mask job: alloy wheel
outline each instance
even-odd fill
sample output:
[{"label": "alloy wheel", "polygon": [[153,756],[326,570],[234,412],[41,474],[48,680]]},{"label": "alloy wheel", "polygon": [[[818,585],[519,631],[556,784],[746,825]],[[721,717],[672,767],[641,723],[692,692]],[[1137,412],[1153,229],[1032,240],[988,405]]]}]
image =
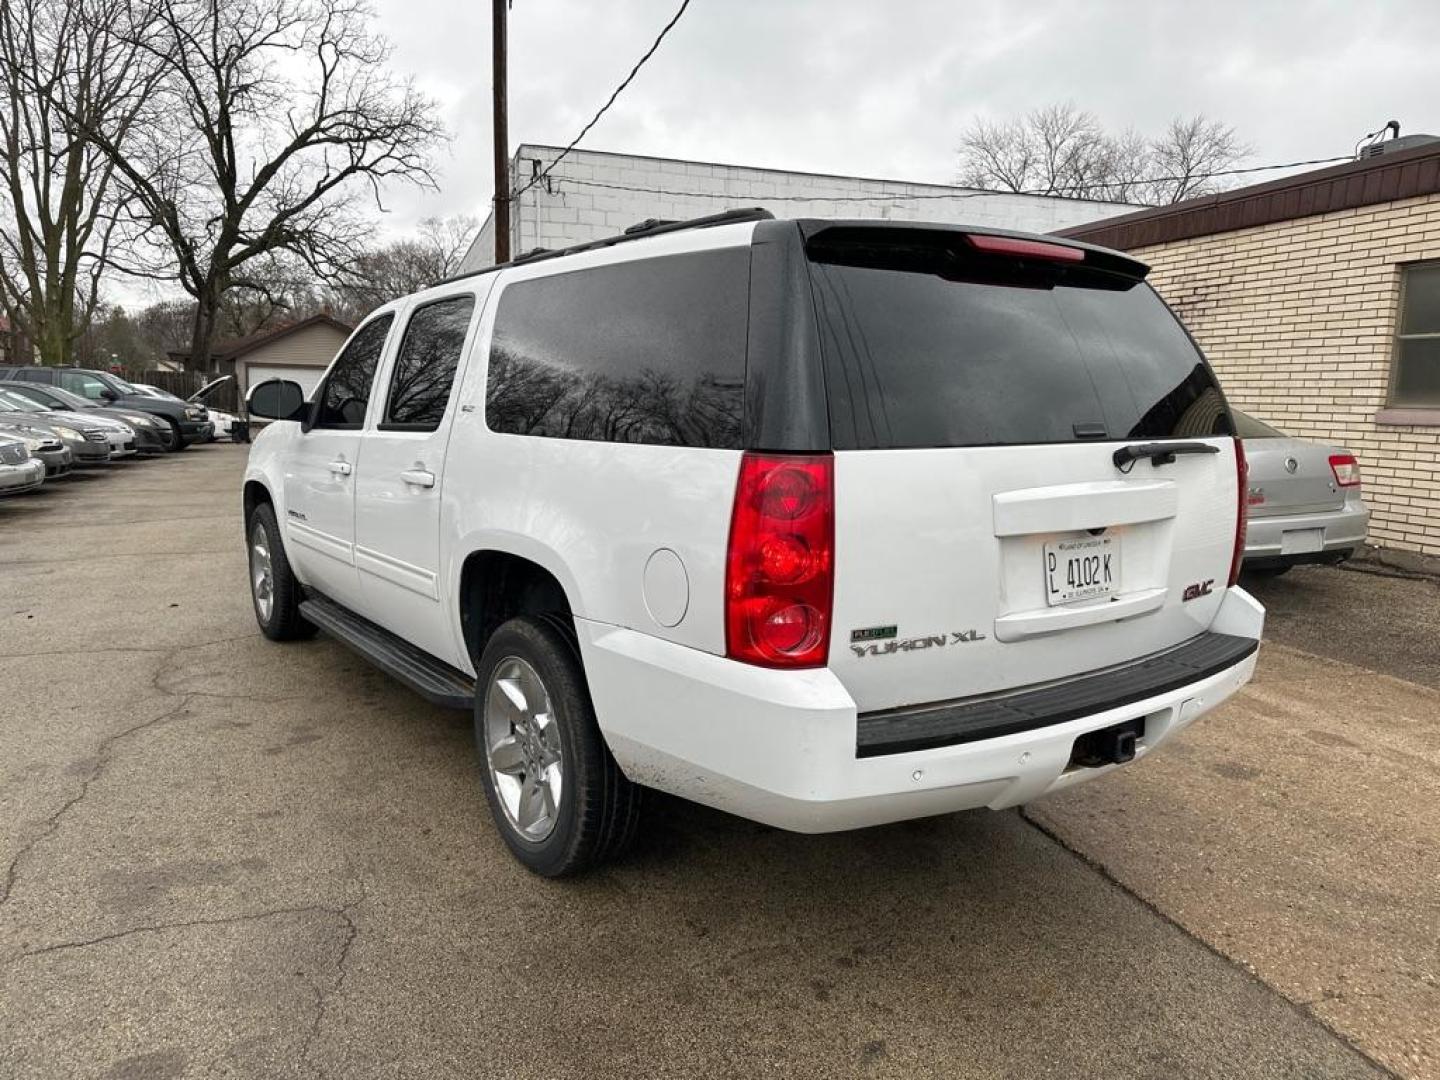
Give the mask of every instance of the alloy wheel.
[{"label": "alloy wheel", "polygon": [[483,734],[487,764],[498,799],[510,824],[526,840],[537,843],[546,839],[556,827],[564,784],[561,734],[548,693],[538,673],[526,660],[510,655],[495,665],[486,691]]},{"label": "alloy wheel", "polygon": [[256,607],[263,623],[269,623],[274,604],[274,579],[268,538],[262,523],[257,521],[252,528],[250,538],[250,554],[249,559],[252,590]]}]

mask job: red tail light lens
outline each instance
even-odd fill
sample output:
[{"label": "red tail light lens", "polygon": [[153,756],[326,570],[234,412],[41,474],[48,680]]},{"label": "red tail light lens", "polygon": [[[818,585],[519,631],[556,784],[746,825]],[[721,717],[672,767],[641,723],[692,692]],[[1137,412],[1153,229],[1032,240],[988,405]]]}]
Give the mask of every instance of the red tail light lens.
[{"label": "red tail light lens", "polygon": [[967,238],[973,247],[985,253],[1064,262],[1082,262],[1085,257],[1085,250],[1064,245],[1020,238],[979,234],[967,234]]},{"label": "red tail light lens", "polygon": [[727,656],[764,667],[823,667],[828,657],[833,586],[834,510],[833,456],[828,455],[803,457],[747,453],[742,457],[730,530],[726,582],[726,620]]},{"label": "red tail light lens", "polygon": [[1338,486],[1345,487],[1356,486],[1361,483],[1361,476],[1358,463],[1353,455],[1345,454],[1341,455],[1330,455],[1329,464]]},{"label": "red tail light lens", "polygon": [[1237,437],[1233,439],[1237,481],[1237,511],[1234,543],[1228,585],[1233,586],[1237,584],[1243,561],[1246,538],[1248,515],[1248,469],[1242,440]]}]

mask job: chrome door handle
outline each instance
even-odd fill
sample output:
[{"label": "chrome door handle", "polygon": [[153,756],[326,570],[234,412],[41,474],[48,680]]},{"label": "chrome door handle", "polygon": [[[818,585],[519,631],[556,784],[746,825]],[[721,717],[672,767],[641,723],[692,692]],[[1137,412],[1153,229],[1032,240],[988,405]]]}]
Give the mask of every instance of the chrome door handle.
[{"label": "chrome door handle", "polygon": [[348,462],[341,460],[329,462],[328,468],[333,474],[347,476],[351,474],[352,468]]},{"label": "chrome door handle", "polygon": [[403,471],[400,475],[403,482],[421,487],[430,488],[435,484],[435,475],[427,470],[417,468]]}]

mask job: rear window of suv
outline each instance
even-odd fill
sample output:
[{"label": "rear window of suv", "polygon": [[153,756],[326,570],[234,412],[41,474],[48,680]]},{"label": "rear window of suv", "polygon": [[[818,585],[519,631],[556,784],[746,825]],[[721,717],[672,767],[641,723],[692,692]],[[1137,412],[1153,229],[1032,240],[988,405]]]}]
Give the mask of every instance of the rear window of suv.
[{"label": "rear window of suv", "polygon": [[837,229],[823,232],[808,245],[824,358],[835,449],[917,448],[1055,443],[1087,439],[1148,439],[1233,434],[1230,416],[1210,370],[1180,324],[1148,285],[1133,277],[1081,264],[985,254],[970,249],[961,234],[916,230]]}]

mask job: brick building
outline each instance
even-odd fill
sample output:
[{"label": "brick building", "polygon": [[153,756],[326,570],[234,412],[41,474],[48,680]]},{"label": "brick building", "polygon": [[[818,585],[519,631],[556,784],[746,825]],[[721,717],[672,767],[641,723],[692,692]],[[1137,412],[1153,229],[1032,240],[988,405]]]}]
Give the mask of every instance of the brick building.
[{"label": "brick building", "polygon": [[1440,556],[1440,140],[1417,145],[1411,145],[1318,171],[1063,230],[1065,235],[1132,253],[1152,267],[1150,280],[1186,321],[1219,374],[1232,403],[1291,434],[1344,444],[1360,458],[1370,509],[1373,544]]},{"label": "brick building", "polygon": [[[511,252],[516,255],[538,247],[551,249],[607,237],[648,218],[689,219],[736,207],[763,206],[780,216],[846,216],[972,224],[1046,233],[1134,208],[1126,204],[989,192],[939,185],[804,173],[583,150],[572,151],[541,184],[526,185],[556,159],[562,148],[524,143],[511,160],[511,191],[519,193],[511,213]],[[493,218],[486,222],[461,266],[466,271],[493,263]]]}]

